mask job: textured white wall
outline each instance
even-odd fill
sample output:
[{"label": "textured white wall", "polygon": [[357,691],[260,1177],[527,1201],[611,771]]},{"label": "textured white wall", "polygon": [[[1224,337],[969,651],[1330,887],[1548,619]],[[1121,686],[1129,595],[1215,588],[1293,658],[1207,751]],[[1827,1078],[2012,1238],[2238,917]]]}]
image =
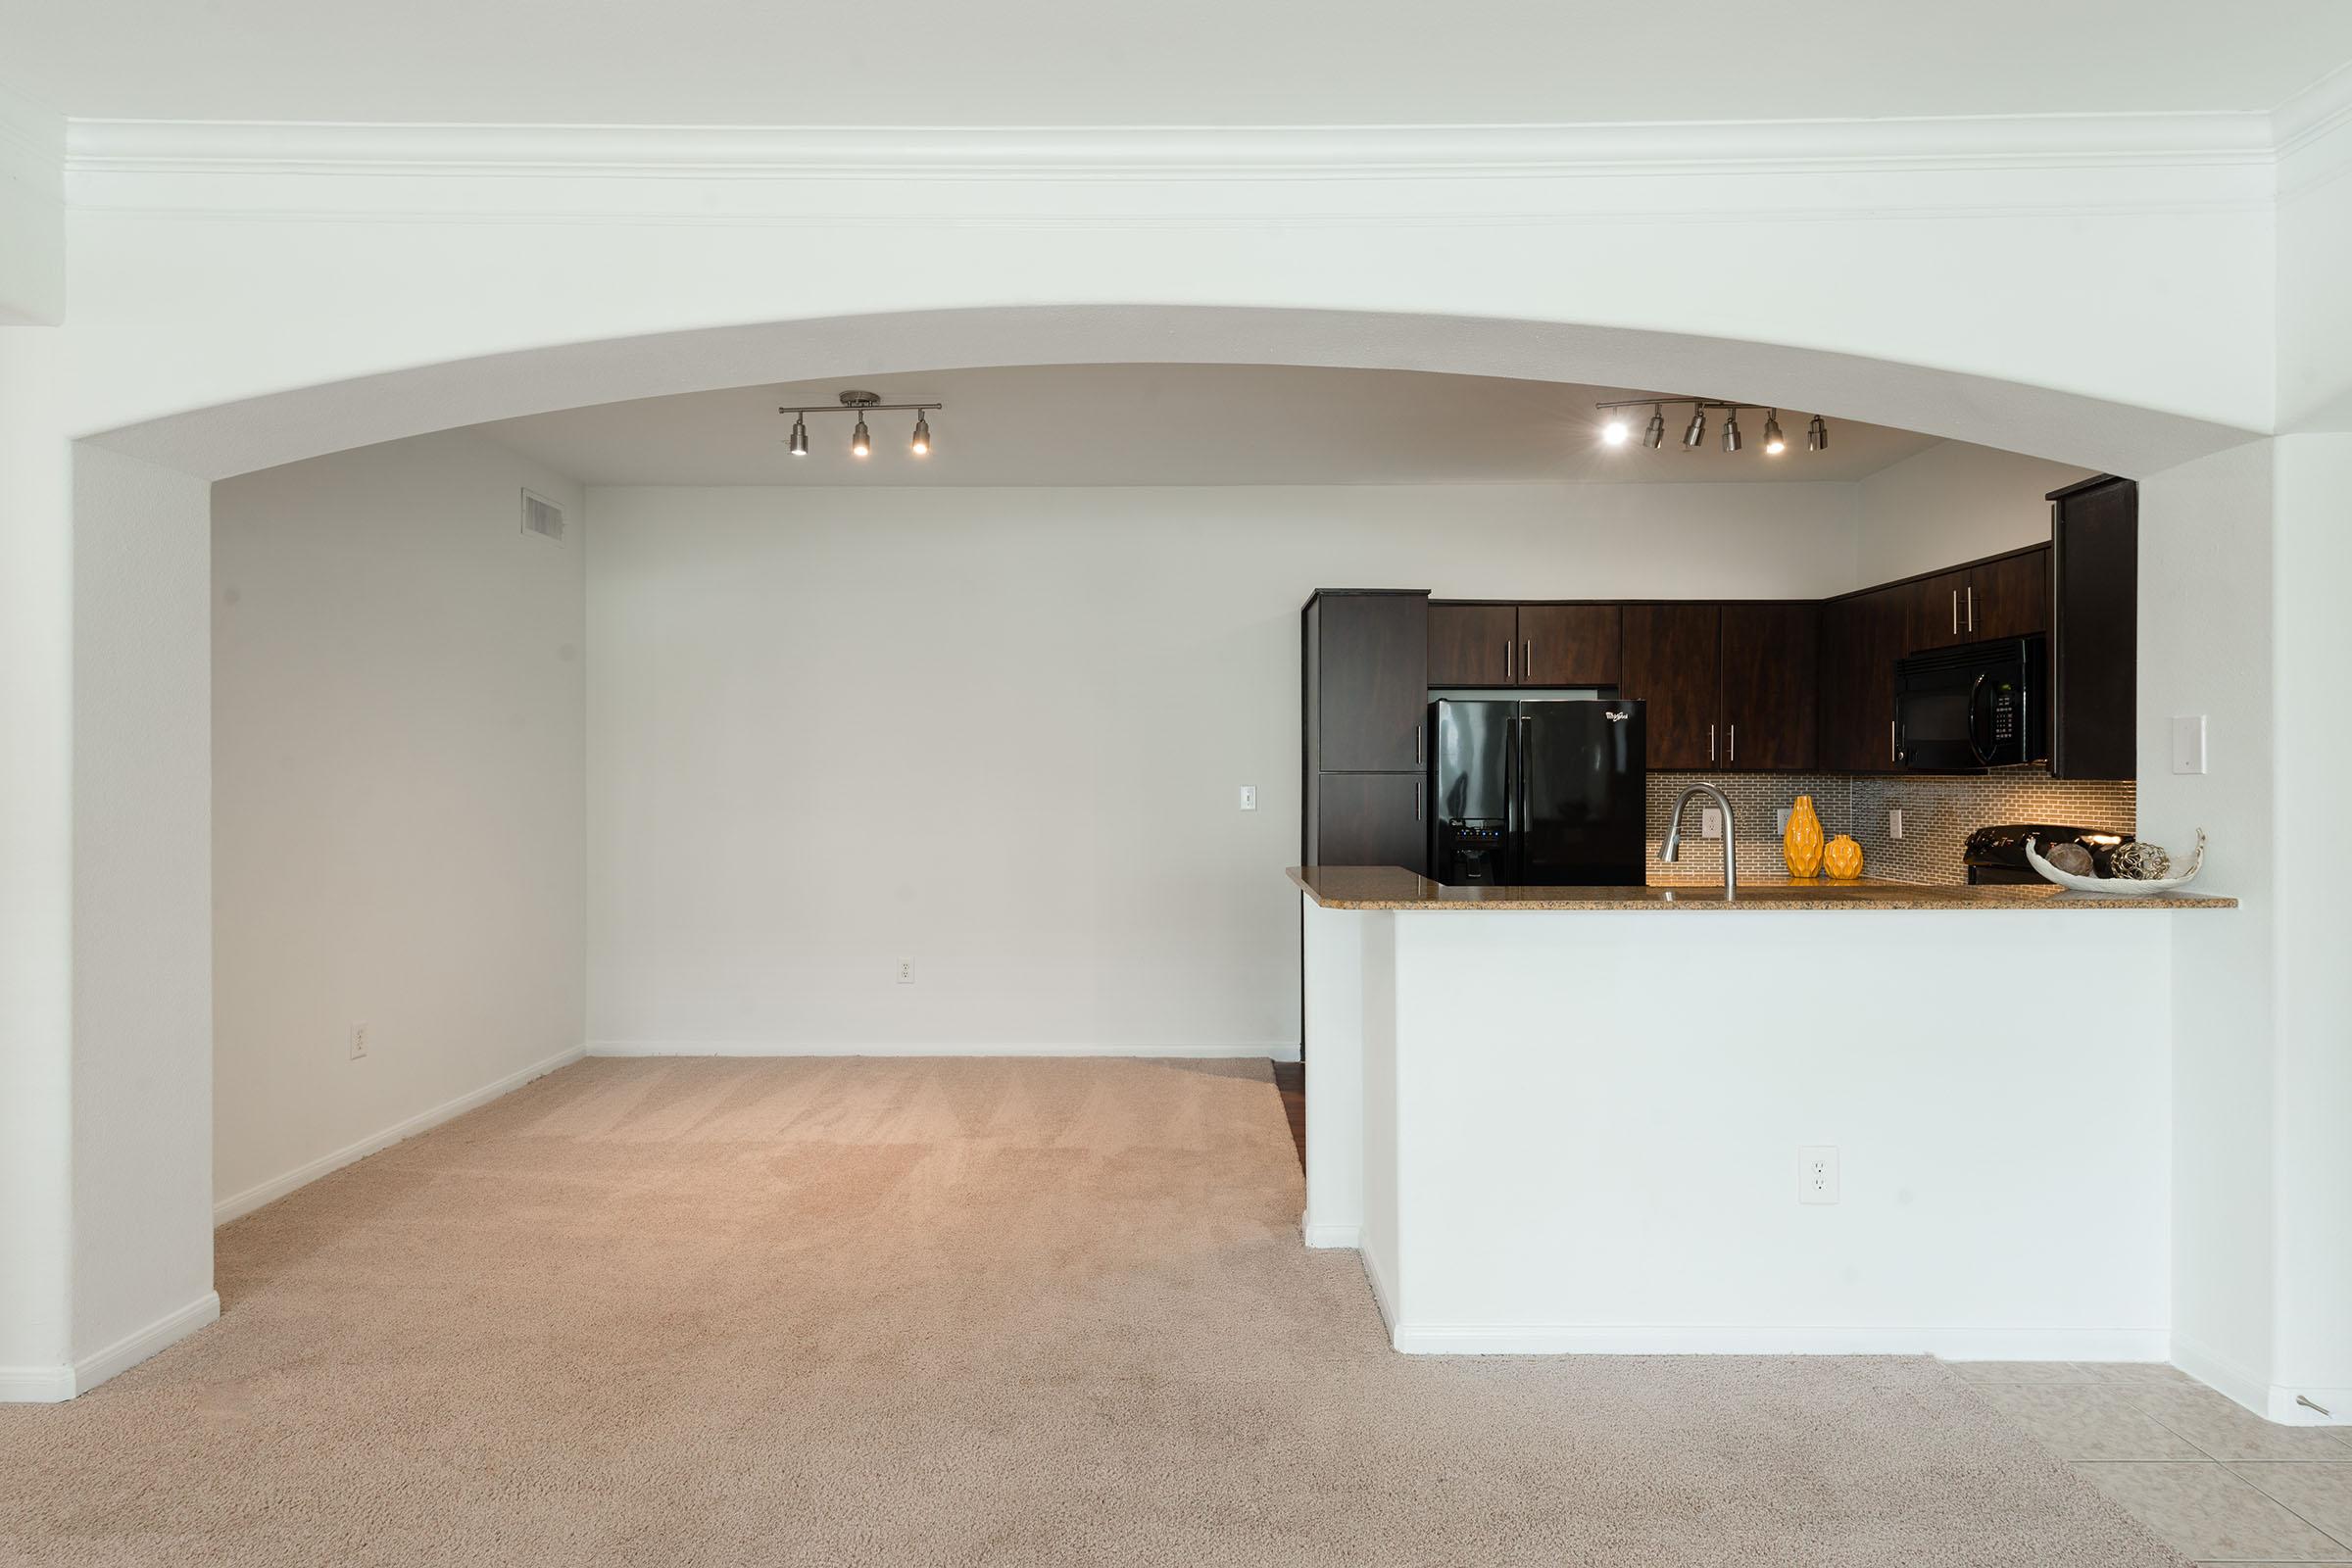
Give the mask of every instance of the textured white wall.
[{"label": "textured white wall", "polygon": [[[2275,1086],[2272,973],[2275,896],[2272,480],[2270,444],[2259,442],[2150,476],[2141,482],[2138,822],[2140,835],[2169,846],[2186,846],[2200,826],[2212,836],[2201,888],[2242,900],[2229,916],[2181,923],[2175,942],[2175,1353],[2183,1365],[2256,1408],[2264,1408],[2273,1349],[2275,1195],[2272,1186]],[[2208,714],[2209,771],[2201,776],[2171,772],[2171,716]]]},{"label": "textured white wall", "polygon": [[[218,1009],[214,1195],[234,1211],[406,1121],[581,1046],[584,521],[578,487],[488,440],[459,432],[380,446],[220,482],[215,494],[214,611]],[[526,485],[567,508],[569,534],[559,544],[519,531],[519,490]],[[371,1026],[370,1056],[351,1061],[346,1041],[353,1022]]]},{"label": "textured white wall", "polygon": [[[1260,1053],[1298,1040],[1298,907],[1281,870],[1298,858],[1299,608],[1315,586],[1427,586],[1443,596],[1817,595],[1852,573],[1851,486],[1791,484],[1249,489],[590,490],[590,1039],[624,1048],[749,1051],[1222,1050]],[[916,960],[913,987],[891,980],[900,956]],[[1243,783],[1259,788],[1255,813],[1235,808]]]},{"label": "textured white wall", "polygon": [[74,453],[74,493],[103,523],[77,536],[74,564],[73,1038],[71,1324],[77,1364],[154,1333],[170,1339],[216,1316],[206,1177],[210,1153],[212,970],[208,921],[212,863],[208,628],[202,598],[210,548],[207,483],[85,444]]},{"label": "textured white wall", "polygon": [[2091,470],[1959,442],[1944,442],[1858,481],[1858,586],[1876,584],[2048,540],[2050,536],[2047,493],[2090,475]]}]

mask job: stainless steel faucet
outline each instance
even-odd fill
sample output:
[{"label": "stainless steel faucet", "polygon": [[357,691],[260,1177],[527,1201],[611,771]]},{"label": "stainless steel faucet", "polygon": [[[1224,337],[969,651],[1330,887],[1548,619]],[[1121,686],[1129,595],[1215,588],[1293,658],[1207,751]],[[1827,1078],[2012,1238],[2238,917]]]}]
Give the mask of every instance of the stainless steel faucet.
[{"label": "stainless steel faucet", "polygon": [[1660,852],[1661,862],[1674,863],[1679,858],[1681,826],[1684,808],[1695,796],[1711,796],[1724,814],[1724,861],[1725,899],[1730,900],[1737,898],[1737,831],[1732,804],[1721,790],[1709,784],[1697,784],[1686,790],[1675,805],[1666,837]]}]

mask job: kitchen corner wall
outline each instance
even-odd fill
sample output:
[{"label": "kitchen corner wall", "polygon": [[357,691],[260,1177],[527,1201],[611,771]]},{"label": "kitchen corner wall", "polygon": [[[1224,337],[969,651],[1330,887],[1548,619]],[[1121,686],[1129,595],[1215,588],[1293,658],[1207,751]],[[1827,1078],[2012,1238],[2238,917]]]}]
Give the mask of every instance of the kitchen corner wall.
[{"label": "kitchen corner wall", "polygon": [[[1656,861],[1676,798],[1692,783],[1709,783],[1724,791],[1732,803],[1740,838],[1740,874],[1754,877],[1786,875],[1777,815],[1799,795],[1811,795],[1826,836],[1850,833],[1864,849],[1866,877],[1923,884],[1965,883],[1965,840],[1979,826],[2037,822],[2134,833],[2135,785],[2052,779],[2044,768],[2011,768],[1984,775],[1866,776],[1656,772],[1649,778],[1647,804],[1649,851],[1654,873],[1703,880],[1721,878],[1722,843],[1694,837],[1697,824],[1687,815],[1682,858],[1671,872]],[[1902,810],[1905,835],[1898,841],[1889,836],[1888,812]]]}]

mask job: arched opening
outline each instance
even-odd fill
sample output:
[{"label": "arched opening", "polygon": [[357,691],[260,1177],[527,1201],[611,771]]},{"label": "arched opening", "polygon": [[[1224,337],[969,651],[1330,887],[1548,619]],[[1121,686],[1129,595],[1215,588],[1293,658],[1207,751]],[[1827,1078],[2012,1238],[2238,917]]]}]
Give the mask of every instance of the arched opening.
[{"label": "arched opening", "polygon": [[[93,1085],[123,1061],[169,1062],[145,1106],[111,1102],[83,1152],[122,1174],[115,1213],[93,1206],[75,1229],[75,1252],[118,1273],[113,1294],[89,1293],[88,1345],[136,1342],[130,1360],[184,1331],[190,1281],[210,1274],[212,1206],[190,1197],[213,1192],[209,1129],[199,1129],[209,1078],[210,987],[214,866],[186,849],[210,837],[209,808],[171,782],[212,774],[211,694],[190,672],[209,658],[213,628],[199,606],[210,567],[203,483],[438,431],[587,405],[777,383],[863,382],[964,368],[1095,365],[1280,366],[1694,390],[1758,405],[1806,410],[2127,474],[2166,468],[2244,441],[2247,433],[2156,411],[1919,367],[1756,343],[1559,323],[1324,312],[1088,305],[835,318],[571,345],[395,372],[200,410],[85,438],[86,480],[75,493],[76,536],[108,546],[80,587],[90,638],[132,625],[172,627],[169,639],[86,689],[87,720],[137,740],[119,754],[92,752],[82,785],[102,823],[158,852],[126,858],[121,880],[94,885],[83,979],[141,1000],[136,1016],[85,1015],[75,1048]],[[1272,662],[1267,649],[1296,646],[1296,626],[1254,611],[1238,663],[1296,703],[1296,665]],[[1297,773],[1288,753],[1218,784],[1221,811],[1233,787]],[[138,907],[138,943],[102,943],[104,910]],[[159,517],[176,532],[168,557],[149,548]],[[348,1048],[355,1016],[330,1023],[334,1051]],[[1017,1050],[1020,1037],[1000,1029],[989,1042]],[[327,1165],[369,1141],[338,1143]],[[178,1309],[170,1331],[138,1336]],[[1626,585],[1619,598],[1667,593]],[[1294,716],[1270,731],[1297,737]]]}]

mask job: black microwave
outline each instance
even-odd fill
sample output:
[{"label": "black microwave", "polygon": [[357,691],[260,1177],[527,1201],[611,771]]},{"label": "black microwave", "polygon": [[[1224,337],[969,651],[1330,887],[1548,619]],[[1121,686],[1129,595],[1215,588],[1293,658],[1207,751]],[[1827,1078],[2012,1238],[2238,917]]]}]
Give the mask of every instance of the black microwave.
[{"label": "black microwave", "polygon": [[1896,662],[1896,754],[1907,769],[1941,772],[1974,771],[2049,760],[2049,689],[2047,637],[2033,635],[1914,654]]}]

